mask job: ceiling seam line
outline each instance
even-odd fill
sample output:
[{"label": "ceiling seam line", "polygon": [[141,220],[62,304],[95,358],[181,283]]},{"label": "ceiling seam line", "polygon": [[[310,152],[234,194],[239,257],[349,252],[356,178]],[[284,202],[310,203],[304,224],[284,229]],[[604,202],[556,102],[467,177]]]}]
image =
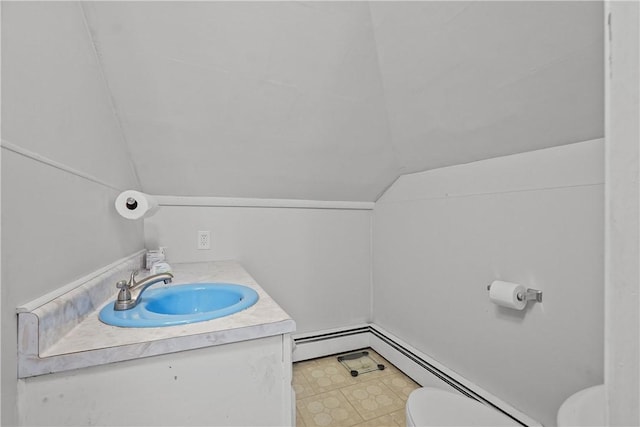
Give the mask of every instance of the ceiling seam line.
[{"label": "ceiling seam line", "polygon": [[382,68],[380,58],[379,46],[378,44],[371,6],[371,2],[366,2],[371,31],[371,34],[375,48],[375,52],[377,68],[384,110],[384,118],[387,129],[389,146],[393,155],[394,165],[397,172],[392,181],[375,196],[373,201],[377,202],[393,184],[397,181],[399,177],[403,175],[402,171],[403,167],[400,160],[400,155],[395,145],[389,117],[389,109],[387,99],[387,93],[382,73]]},{"label": "ceiling seam line", "polygon": [[109,85],[99,53],[89,25],[83,3],[78,2],[81,13],[85,29],[95,57],[102,82],[106,90],[106,95],[120,135],[125,152],[128,158],[129,166],[132,172],[137,185],[138,189],[143,190],[142,185],[130,148],[120,117],[117,111],[115,103],[111,89]]}]

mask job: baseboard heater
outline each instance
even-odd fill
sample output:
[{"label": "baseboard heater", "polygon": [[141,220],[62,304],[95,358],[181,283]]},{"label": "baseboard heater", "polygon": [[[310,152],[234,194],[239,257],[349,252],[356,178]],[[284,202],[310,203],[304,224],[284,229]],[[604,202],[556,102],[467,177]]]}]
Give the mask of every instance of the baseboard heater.
[{"label": "baseboard heater", "polygon": [[307,336],[298,338],[294,338],[294,342],[298,345],[298,344],[302,344],[314,342],[324,341],[337,338],[349,336],[353,335],[366,334],[371,332],[371,326],[364,326],[355,328],[324,333],[316,335]]},{"label": "baseboard heater", "polygon": [[[488,405],[507,416],[516,422],[523,426],[528,427],[529,425],[501,408],[472,390],[433,365],[417,354],[379,330],[374,326],[369,325],[367,326],[358,327],[294,338],[294,342],[297,346],[310,343],[317,343],[322,341],[333,340],[340,338],[364,334],[370,334],[382,341],[405,358],[411,361],[437,378],[462,394],[468,397]],[[332,354],[323,354],[316,357],[330,356]],[[379,352],[374,346],[370,346],[375,350]],[[360,348],[348,350],[359,350]]]}]

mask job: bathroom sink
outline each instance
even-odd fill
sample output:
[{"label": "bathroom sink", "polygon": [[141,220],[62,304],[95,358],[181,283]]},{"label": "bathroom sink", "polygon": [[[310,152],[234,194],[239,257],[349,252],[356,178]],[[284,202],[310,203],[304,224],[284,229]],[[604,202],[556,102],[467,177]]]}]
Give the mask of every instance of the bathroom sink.
[{"label": "bathroom sink", "polygon": [[255,290],[242,285],[223,283],[195,283],[145,290],[141,300],[132,310],[115,311],[111,300],[100,312],[99,317],[102,322],[115,326],[136,328],[143,327],[160,327],[186,324],[204,321],[227,316],[236,313],[254,305],[258,300],[258,295]]}]

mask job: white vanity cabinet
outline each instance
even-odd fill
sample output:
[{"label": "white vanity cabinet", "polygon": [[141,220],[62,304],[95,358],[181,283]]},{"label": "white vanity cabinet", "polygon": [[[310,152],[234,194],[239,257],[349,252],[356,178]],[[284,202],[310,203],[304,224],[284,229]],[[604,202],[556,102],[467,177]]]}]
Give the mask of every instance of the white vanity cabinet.
[{"label": "white vanity cabinet", "polygon": [[70,291],[67,286],[60,295],[45,302],[41,299],[18,308],[18,417],[21,425],[63,426],[107,425],[113,426],[282,426],[295,424],[292,393],[292,335],[296,324],[236,261],[177,264],[173,266],[175,286],[182,283],[233,283],[251,287],[260,297],[253,306],[231,315],[207,321],[168,327],[146,328],[123,328],[107,325],[99,321],[98,312],[103,305],[113,303],[115,283],[140,263],[137,254],[102,273],[92,275]]},{"label": "white vanity cabinet", "polygon": [[289,334],[281,335],[86,368],[24,379],[21,402],[25,410],[20,412],[22,425],[50,425],[169,426],[289,426],[294,424],[292,417],[291,368],[291,339]]}]

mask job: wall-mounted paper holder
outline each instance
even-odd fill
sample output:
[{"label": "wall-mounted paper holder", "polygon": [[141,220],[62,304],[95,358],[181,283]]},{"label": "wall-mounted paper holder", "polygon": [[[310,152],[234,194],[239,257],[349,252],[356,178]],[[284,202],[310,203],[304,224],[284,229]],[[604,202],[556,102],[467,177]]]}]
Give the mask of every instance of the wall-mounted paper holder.
[{"label": "wall-mounted paper holder", "polygon": [[[530,300],[538,302],[542,302],[542,294],[543,294],[541,290],[532,289],[528,287],[525,292],[519,292],[517,295],[517,299],[520,301],[530,301]],[[487,285],[487,290],[489,291],[491,287],[491,284]]]}]

